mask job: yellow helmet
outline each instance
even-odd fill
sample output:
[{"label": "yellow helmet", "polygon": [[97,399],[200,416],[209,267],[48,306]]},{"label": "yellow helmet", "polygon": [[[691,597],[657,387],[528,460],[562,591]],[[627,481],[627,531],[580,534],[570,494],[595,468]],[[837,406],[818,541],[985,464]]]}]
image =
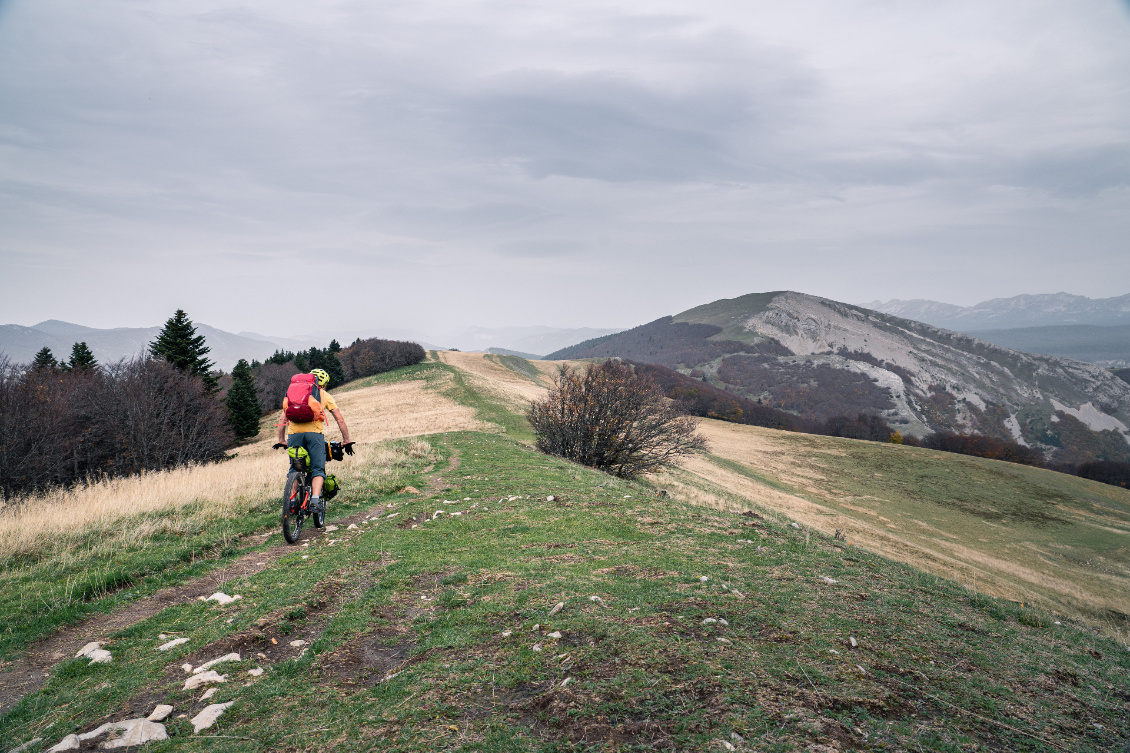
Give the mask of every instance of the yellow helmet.
[{"label": "yellow helmet", "polygon": [[331,376],[324,369],[313,369],[310,373],[315,377],[320,388],[323,388],[327,386]]}]

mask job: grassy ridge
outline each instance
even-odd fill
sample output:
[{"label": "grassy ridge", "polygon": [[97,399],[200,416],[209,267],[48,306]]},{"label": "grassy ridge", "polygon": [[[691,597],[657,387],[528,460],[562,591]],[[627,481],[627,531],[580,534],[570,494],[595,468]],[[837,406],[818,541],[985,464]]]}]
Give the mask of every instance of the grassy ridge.
[{"label": "grassy ridge", "polygon": [[[699,749],[735,733],[762,751],[786,751],[833,739],[843,747],[902,749],[1108,750],[1130,742],[1130,725],[1124,712],[1130,654],[1109,640],[1053,621],[1046,615],[981,595],[799,529],[733,513],[717,513],[655,496],[653,491],[542,456],[503,436],[467,432],[434,441],[440,454],[458,457],[428,498],[411,500],[366,489],[354,501],[385,507],[377,521],[315,539],[261,573],[232,582],[225,589],[245,597],[227,608],[201,603],[173,607],[113,637],[111,667],[66,660],[40,694],[27,699],[0,723],[0,746],[44,735],[49,741],[167,702],[191,716],[204,705],[198,692],[180,691],[186,657],[195,663],[238,649],[245,661],[222,669],[231,678],[209,702],[236,701],[214,730],[227,750],[470,750]],[[172,739],[151,750],[214,750],[218,738],[192,736],[187,721],[171,720]],[[167,655],[155,652],[159,633],[189,637],[191,642]],[[422,523],[439,509],[466,513]],[[305,655],[287,645],[296,638],[310,641]],[[243,673],[256,665],[268,670],[256,681]]]}]

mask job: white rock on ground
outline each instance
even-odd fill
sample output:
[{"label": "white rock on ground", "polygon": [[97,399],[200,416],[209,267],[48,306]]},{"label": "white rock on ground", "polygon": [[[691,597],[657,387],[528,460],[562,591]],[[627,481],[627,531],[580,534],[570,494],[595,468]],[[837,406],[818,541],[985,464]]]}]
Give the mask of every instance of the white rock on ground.
[{"label": "white rock on ground", "polygon": [[711,579],[707,576],[699,576],[699,581],[704,583],[709,581]]},{"label": "white rock on ground", "polygon": [[78,735],[68,735],[48,753],[80,749],[84,743],[106,736],[113,732],[121,732],[117,737],[100,743],[99,747],[105,749],[139,746],[150,742],[169,739],[165,725],[142,718],[104,724],[92,731]]},{"label": "white rock on ground", "polygon": [[338,526],[334,525],[330,525],[325,528],[326,533],[327,532],[332,532],[338,530]]},{"label": "white rock on ground", "polygon": [[204,701],[209,699],[215,695],[217,688],[213,687],[205,691],[199,700]]},{"label": "white rock on ground", "polygon": [[191,664],[186,663],[181,665],[182,670],[183,670],[187,673],[192,673],[193,668]]},{"label": "white rock on ground", "polygon": [[224,683],[228,681],[226,675],[221,675],[213,670],[209,670],[199,674],[195,674],[185,680],[184,690],[192,690],[207,684]]},{"label": "white rock on ground", "polygon": [[193,670],[194,675],[208,670],[217,665],[222,663],[234,661],[236,662],[241,661],[241,657],[239,653],[230,653],[209,661],[197,667]]},{"label": "white rock on ground", "polygon": [[147,718],[149,721],[158,722],[162,721],[172,713],[174,707],[172,705],[162,704],[158,704],[153,710]]},{"label": "white rock on ground", "polygon": [[290,642],[289,645],[292,647],[300,647],[306,644],[305,640],[298,639]]},{"label": "white rock on ground", "polygon": [[112,653],[103,649],[97,649],[86,655],[90,660],[89,664],[112,663]]},{"label": "white rock on ground", "polygon": [[549,611],[549,616],[553,616],[559,612],[565,607],[564,602],[559,602]]},{"label": "white rock on ground", "polygon": [[347,527],[347,530],[356,529],[359,527],[355,524],[350,523]]},{"label": "white rock on ground", "polygon": [[555,631],[550,633],[545,637],[552,639],[559,639],[562,637],[562,633],[558,632],[559,631]]},{"label": "white rock on ground", "polygon": [[242,598],[242,596],[237,594],[233,596],[222,592],[217,592],[206,598],[205,601],[215,601],[222,605],[225,605]]},{"label": "white rock on ground", "polygon": [[265,671],[262,667],[257,667],[247,671],[249,675],[255,677],[261,676]]},{"label": "white rock on ground", "polygon": [[44,740],[41,738],[35,738],[9,751],[9,753],[23,753]]},{"label": "white rock on ground", "polygon": [[194,733],[198,733],[212,726],[224,712],[228,708],[232,706],[234,702],[229,702],[221,704],[213,704],[208,706],[190,720],[194,727]]},{"label": "white rock on ground", "polygon": [[188,642],[190,638],[183,637],[172,640],[158,647],[158,651],[166,651]]},{"label": "white rock on ground", "polygon": [[838,581],[830,577],[826,576],[820,576],[820,580],[829,585],[833,585],[838,583]]},{"label": "white rock on ground", "polygon": [[715,618],[707,618],[702,621],[703,626],[704,625],[711,624],[715,624],[719,621]]},{"label": "white rock on ground", "polygon": [[101,648],[106,643],[102,641],[94,641],[86,644],[76,653],[75,658],[83,657],[88,655],[92,652]]},{"label": "white rock on ground", "polygon": [[729,625],[728,621],[723,618],[718,618],[718,624],[728,627]]}]

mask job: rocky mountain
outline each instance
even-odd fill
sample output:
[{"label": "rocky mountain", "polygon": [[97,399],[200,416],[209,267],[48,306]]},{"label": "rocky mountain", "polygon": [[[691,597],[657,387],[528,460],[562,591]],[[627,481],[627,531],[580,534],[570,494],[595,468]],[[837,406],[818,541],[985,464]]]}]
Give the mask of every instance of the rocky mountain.
[{"label": "rocky mountain", "polygon": [[[15,363],[29,363],[41,348],[49,347],[58,360],[69,358],[74,342],[85,341],[100,363],[112,363],[124,358],[130,358],[145,352],[162,327],[98,329],[56,320],[49,320],[30,327],[18,325],[0,325],[0,352]],[[272,339],[253,333],[234,334],[203,324],[197,324],[197,332],[205,337],[206,343],[211,350],[209,356],[219,369],[230,370],[240,358],[264,360],[279,349],[295,350],[295,346],[307,348],[314,344],[324,348],[326,343],[309,343],[288,339]]]},{"label": "rocky mountain", "polygon": [[864,412],[880,415],[905,434],[921,435],[931,431],[953,431],[1009,438],[1043,449],[1063,463],[1093,458],[1125,459],[1130,453],[1130,385],[1097,366],[1054,356],[1029,354],[996,345],[975,337],[860,307],[793,292],[770,292],[717,301],[624,332],[594,339],[549,355],[553,358],[619,357],[665,365],[762,403],[813,418]]},{"label": "rocky mountain", "polygon": [[1130,294],[1104,299],[1095,299],[1061,292],[1053,294],[1022,295],[1009,298],[992,299],[967,307],[927,300],[904,300],[874,301],[862,305],[868,309],[963,332],[985,330],[1066,325],[1096,325],[1101,326],[1130,325]]},{"label": "rocky mountain", "polygon": [[1101,326],[1097,325],[1060,325],[1053,326],[984,330],[972,330],[967,333],[992,343],[1024,352],[1054,355],[1095,364],[1100,366],[1119,368],[1130,366],[1130,325]]}]

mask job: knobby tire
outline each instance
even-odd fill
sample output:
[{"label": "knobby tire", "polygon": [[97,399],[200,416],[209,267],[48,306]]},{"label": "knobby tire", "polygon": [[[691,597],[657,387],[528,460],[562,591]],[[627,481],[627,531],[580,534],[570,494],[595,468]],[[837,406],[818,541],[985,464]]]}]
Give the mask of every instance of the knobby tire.
[{"label": "knobby tire", "polygon": [[288,544],[295,544],[299,539],[303,522],[303,515],[301,507],[303,501],[304,489],[302,482],[302,475],[296,472],[290,472],[287,477],[282,502],[281,524],[284,538]]}]

